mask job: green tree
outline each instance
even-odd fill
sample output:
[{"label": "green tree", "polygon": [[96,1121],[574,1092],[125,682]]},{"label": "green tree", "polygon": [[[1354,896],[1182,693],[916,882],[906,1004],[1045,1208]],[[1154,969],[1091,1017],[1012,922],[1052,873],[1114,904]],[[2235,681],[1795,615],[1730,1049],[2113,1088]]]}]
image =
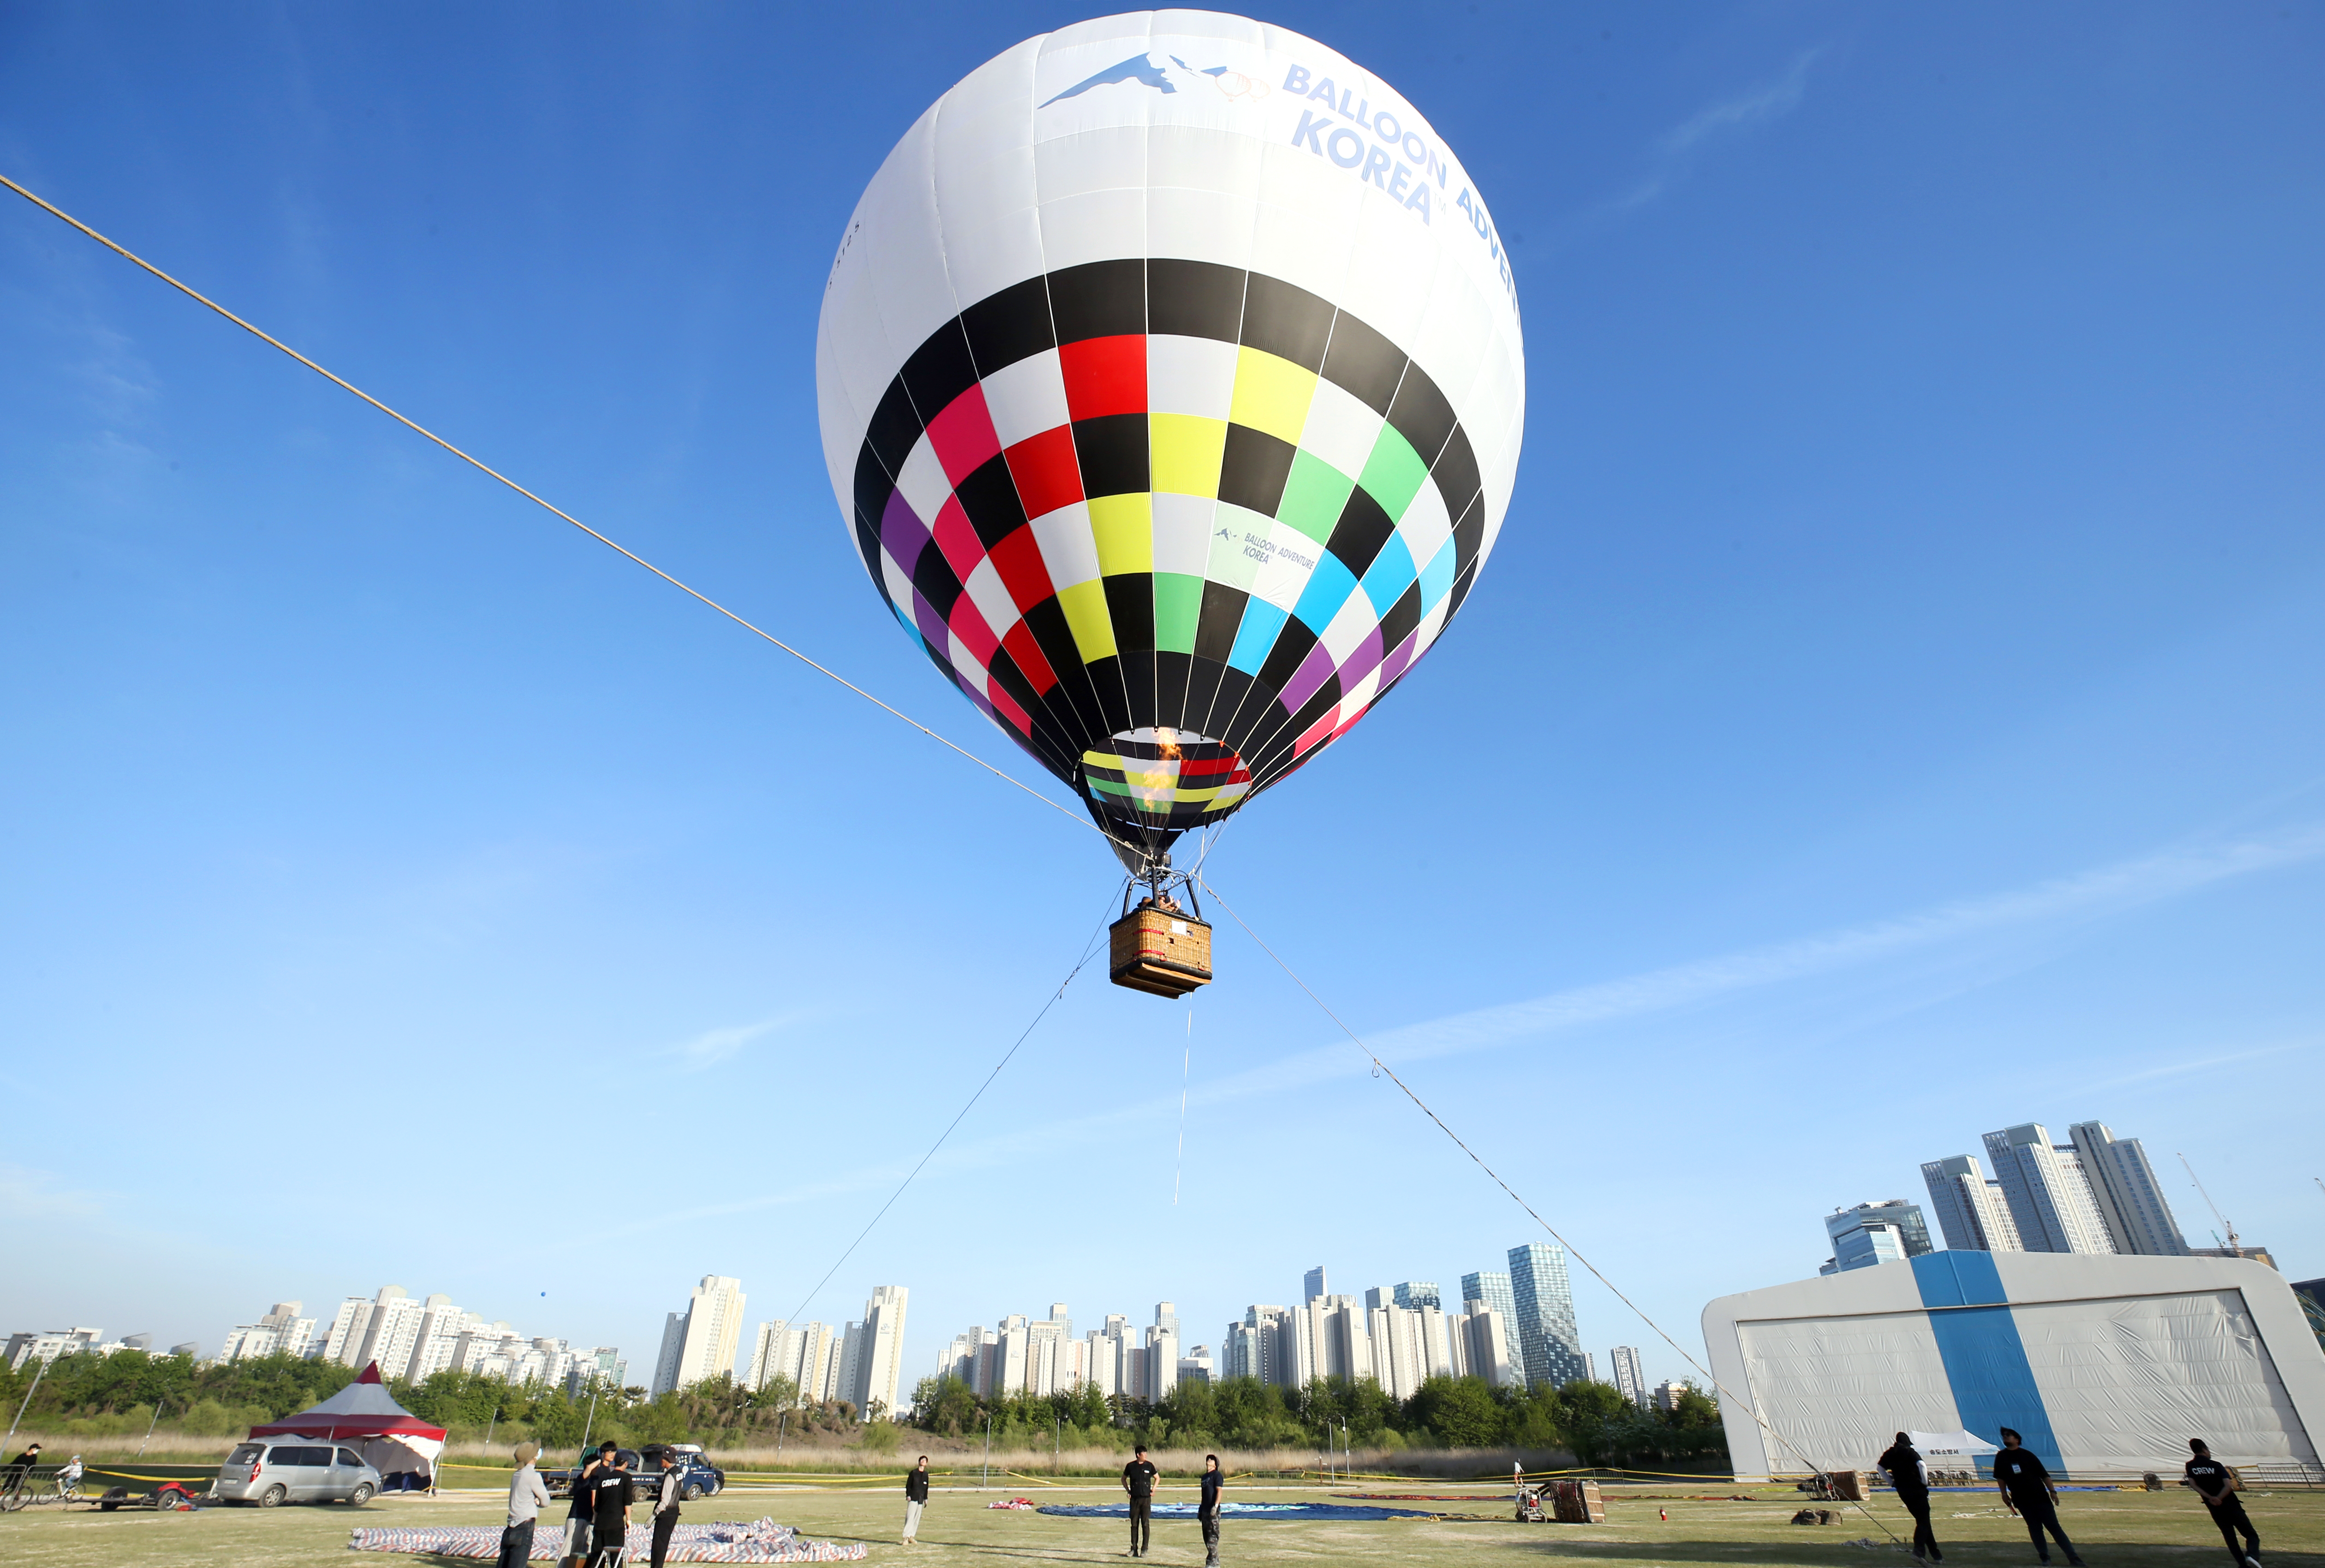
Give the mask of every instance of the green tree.
[{"label": "green tree", "polygon": [[1457,1447],[1489,1447],[1503,1442],[1506,1425],[1505,1414],[1488,1386],[1481,1378],[1433,1377],[1426,1379],[1405,1406],[1403,1414],[1408,1432],[1428,1431],[1443,1445]]}]

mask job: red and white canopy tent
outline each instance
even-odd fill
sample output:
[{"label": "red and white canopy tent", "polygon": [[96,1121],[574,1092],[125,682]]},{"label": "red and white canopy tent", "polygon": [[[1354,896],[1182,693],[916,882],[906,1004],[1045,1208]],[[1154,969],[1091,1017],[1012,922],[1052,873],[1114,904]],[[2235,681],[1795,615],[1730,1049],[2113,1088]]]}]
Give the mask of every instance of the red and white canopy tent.
[{"label": "red and white canopy tent", "polygon": [[368,1364],[356,1380],[308,1410],[251,1429],[251,1438],[297,1436],[357,1444],[365,1460],[384,1473],[421,1471],[432,1481],[437,1460],[444,1446],[448,1432],[414,1416],[396,1403],[384,1385],[375,1362]]}]

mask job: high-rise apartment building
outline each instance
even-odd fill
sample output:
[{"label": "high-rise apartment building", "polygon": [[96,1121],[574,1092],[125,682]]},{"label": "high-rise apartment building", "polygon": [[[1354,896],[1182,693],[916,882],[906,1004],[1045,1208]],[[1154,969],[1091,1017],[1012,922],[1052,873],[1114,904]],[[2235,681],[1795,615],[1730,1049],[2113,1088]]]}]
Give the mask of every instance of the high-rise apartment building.
[{"label": "high-rise apartment building", "polygon": [[1303,1277],[1303,1304],[1314,1302],[1329,1293],[1325,1266],[1320,1265],[1307,1271]]},{"label": "high-rise apartment building", "polygon": [[1643,1360],[1638,1347],[1620,1345],[1612,1348],[1609,1355],[1615,1386],[1634,1404],[1644,1407],[1649,1401],[1649,1388],[1644,1378]]},{"label": "high-rise apartment building", "polygon": [[852,1393],[846,1396],[863,1413],[895,1414],[902,1369],[901,1360],[909,1290],[902,1286],[875,1286],[860,1326],[860,1342],[851,1380]]},{"label": "high-rise apartment building", "polygon": [[1457,1376],[1476,1376],[1493,1387],[1517,1387],[1524,1381],[1524,1372],[1510,1341],[1508,1320],[1499,1310],[1487,1305],[1482,1299],[1473,1298],[1467,1304],[1470,1309],[1449,1321],[1448,1331]]},{"label": "high-rise apartment building", "polygon": [[614,1346],[597,1346],[573,1354],[566,1377],[566,1388],[570,1397],[577,1397],[588,1391],[593,1385],[609,1389],[619,1389],[626,1386],[626,1362]]},{"label": "high-rise apartment building", "polygon": [[2103,1254],[2116,1251],[2085,1167],[2072,1145],[2054,1146],[2042,1124],[2029,1123],[1984,1134],[1983,1142],[2008,1204],[2024,1250]]},{"label": "high-rise apartment building", "polygon": [[351,1296],[344,1299],[337,1310],[330,1325],[323,1333],[322,1359],[350,1366],[360,1365],[355,1360],[367,1328],[373,1303],[369,1297]]},{"label": "high-rise apartment building", "polygon": [[1594,1352],[1584,1351],[1583,1355],[1586,1379],[1596,1384],[1599,1380]]},{"label": "high-rise apartment building", "polygon": [[1489,1309],[1500,1314],[1505,1325],[1514,1325],[1518,1315],[1510,1274],[1499,1271],[1480,1271],[1461,1276],[1461,1288],[1465,1312],[1470,1311],[1468,1303],[1481,1302]]},{"label": "high-rise apartment building", "polygon": [[1975,1156],[1962,1155],[1923,1163],[1922,1171],[1946,1247],[1954,1250],[2006,1252],[2023,1250],[2018,1233],[2000,1183],[1987,1177]]},{"label": "high-rise apartment building", "polygon": [[422,1301],[422,1314],[403,1376],[416,1384],[435,1372],[449,1368],[467,1315],[443,1294],[431,1294]]},{"label": "high-rise apartment building", "polygon": [[422,1302],[412,1300],[401,1287],[386,1286],[377,1294],[354,1365],[377,1364],[384,1377],[402,1377],[410,1361],[412,1348],[427,1314]]},{"label": "high-rise apartment building", "polygon": [[301,1317],[302,1304],[297,1301],[276,1303],[256,1324],[236,1325],[227,1333],[216,1360],[224,1363],[283,1354],[305,1357],[310,1352],[315,1335],[316,1319]]},{"label": "high-rise apartment building", "polygon": [[1928,1232],[1918,1205],[1896,1198],[1877,1204],[1865,1203],[1851,1208],[1837,1210],[1823,1222],[1834,1252],[1822,1272],[1839,1272],[1917,1257],[1931,1251]]},{"label": "high-rise apartment building", "polygon": [[1248,1307],[1242,1322],[1229,1324],[1222,1342],[1219,1375],[1225,1379],[1246,1379],[1280,1386],[1292,1386],[1293,1368],[1292,1313],[1283,1305],[1256,1304]]},{"label": "high-rise apartment building", "polygon": [[1155,1322],[1145,1331],[1146,1388],[1144,1397],[1151,1401],[1166,1397],[1176,1386],[1181,1341],[1174,1304],[1163,1301],[1155,1305]]},{"label": "high-rise apartment building", "polygon": [[1528,1243],[1508,1250],[1509,1280],[1516,1308],[1517,1350],[1529,1387],[1546,1385],[1557,1388],[1583,1376],[1584,1370],[1571,1291],[1562,1248],[1548,1243]]},{"label": "high-rise apartment building", "polygon": [[2080,1156],[2091,1189],[2118,1253],[2151,1256],[2186,1256],[2190,1250],[2138,1139],[2117,1139],[2103,1122],[2087,1121],[2070,1126],[2071,1143]]},{"label": "high-rise apartment building", "polygon": [[668,1314],[652,1393],[655,1395],[692,1385],[721,1372],[732,1374],[743,1325],[746,1298],[738,1279],[707,1275],[692,1291],[686,1312]]}]

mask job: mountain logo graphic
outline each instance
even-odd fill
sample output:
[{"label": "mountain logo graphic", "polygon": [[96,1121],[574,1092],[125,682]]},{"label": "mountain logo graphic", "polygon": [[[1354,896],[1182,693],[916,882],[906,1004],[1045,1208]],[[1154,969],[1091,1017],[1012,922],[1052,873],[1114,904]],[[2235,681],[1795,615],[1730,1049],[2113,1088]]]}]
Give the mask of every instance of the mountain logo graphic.
[{"label": "mountain logo graphic", "polygon": [[1166,64],[1158,64],[1151,54],[1139,54],[1127,58],[1088,77],[1039,106],[1042,108],[1100,88],[1131,83],[1165,94],[1177,94],[1183,81],[1190,88],[1208,83],[1228,99],[1260,99],[1271,91],[1266,84],[1226,66],[1195,69],[1175,55],[1165,55]]}]

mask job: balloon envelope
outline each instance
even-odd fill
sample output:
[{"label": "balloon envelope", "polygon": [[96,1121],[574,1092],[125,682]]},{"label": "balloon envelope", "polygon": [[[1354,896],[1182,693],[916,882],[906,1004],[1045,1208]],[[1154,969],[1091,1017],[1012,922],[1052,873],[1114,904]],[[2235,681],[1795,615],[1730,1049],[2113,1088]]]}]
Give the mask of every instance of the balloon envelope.
[{"label": "balloon envelope", "polygon": [[884,162],[851,217],[826,287],[818,340],[819,411],[830,478],[864,563],[899,622],[968,698],[1123,835],[1158,849],[1185,827],[1218,820],[1328,746],[1413,668],[1459,609],[1491,549],[1508,501],[1524,421],[1523,349],[1515,294],[1499,235],[1473,182],[1427,121],[1381,79],[1302,35],[1218,13],[1164,12],[1107,17],[1026,41],[972,73],[926,111]]}]

